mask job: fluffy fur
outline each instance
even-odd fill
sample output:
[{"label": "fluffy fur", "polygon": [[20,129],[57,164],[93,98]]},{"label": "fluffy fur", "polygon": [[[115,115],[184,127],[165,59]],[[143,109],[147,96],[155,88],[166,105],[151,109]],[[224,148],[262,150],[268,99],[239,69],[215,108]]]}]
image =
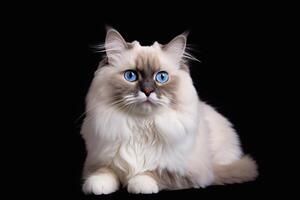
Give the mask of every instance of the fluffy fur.
[{"label": "fluffy fur", "polygon": [[[108,29],[104,49],[107,55],[100,64],[88,93],[86,101],[86,115],[81,132],[85,140],[88,153],[85,163],[83,176],[84,180],[83,189],[85,193],[104,194],[116,191],[119,187],[119,182],[132,193],[155,193],[163,189],[203,188],[213,184],[237,183],[254,180],[258,174],[255,161],[248,156],[244,156],[240,146],[239,138],[229,121],[208,105],[199,99],[188,70],[187,61],[192,55],[185,53],[186,43],[186,34],[179,35],[166,45],[162,45],[156,42],[151,46],[142,46],[136,41],[128,44],[115,29]],[[136,70],[140,78],[135,82],[129,82],[124,79],[124,71],[129,69]],[[169,81],[163,84],[157,83],[153,78],[158,71],[166,71],[169,75]],[[148,97],[140,90],[146,82],[152,86],[154,90]]]}]

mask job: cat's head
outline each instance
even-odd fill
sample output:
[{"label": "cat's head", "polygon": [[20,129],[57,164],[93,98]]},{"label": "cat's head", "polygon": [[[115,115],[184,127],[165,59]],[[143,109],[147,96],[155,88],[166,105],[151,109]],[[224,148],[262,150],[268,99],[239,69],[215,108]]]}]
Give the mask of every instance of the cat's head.
[{"label": "cat's head", "polygon": [[184,90],[183,85],[183,79],[190,79],[189,70],[185,61],[190,55],[185,52],[187,36],[185,33],[178,36],[165,45],[155,42],[150,46],[142,46],[136,41],[130,43],[125,41],[121,35],[114,29],[108,29],[104,46],[103,46],[106,53],[106,58],[102,62],[102,66],[98,71],[97,75],[102,81],[102,85],[105,84],[106,92],[106,96],[111,106],[114,106],[129,113],[133,113],[148,114],[160,108],[175,107],[179,100],[180,90]]}]

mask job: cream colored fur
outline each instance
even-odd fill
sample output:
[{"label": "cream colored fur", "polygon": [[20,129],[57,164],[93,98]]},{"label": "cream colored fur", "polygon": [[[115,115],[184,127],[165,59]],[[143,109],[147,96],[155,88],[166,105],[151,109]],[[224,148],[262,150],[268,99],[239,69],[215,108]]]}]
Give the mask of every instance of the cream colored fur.
[{"label": "cream colored fur", "polygon": [[[188,72],[180,69],[183,64],[186,36],[180,35],[168,44],[168,48],[164,49],[157,42],[150,46],[142,46],[137,42],[130,43],[130,48],[125,46],[125,42],[116,30],[110,29],[107,34],[105,47],[107,52],[108,62],[102,66],[95,72],[95,76],[88,93],[86,101],[86,115],[81,132],[85,142],[88,154],[86,159],[84,171],[84,193],[105,194],[118,190],[120,180],[123,186],[127,186],[129,192],[138,193],[155,193],[162,189],[175,189],[169,184],[163,186],[157,176],[151,176],[151,172],[164,170],[182,177],[188,177],[189,185],[178,184],[176,189],[205,187],[214,184],[236,183],[252,180],[257,176],[256,163],[249,157],[243,157],[238,136],[229,121],[210,106],[199,99],[191,78]],[[135,61],[142,51],[143,55],[150,55],[158,59],[163,70],[168,72],[171,80],[175,76],[179,78],[179,83],[176,89],[177,104],[171,107],[170,99],[166,97],[158,99],[155,93],[151,93],[149,98],[159,106],[153,108],[149,105],[142,105],[125,113],[109,103],[111,91],[109,84],[112,74],[117,74],[135,65]],[[140,91],[134,99],[135,103],[143,102],[146,96]],[[174,184],[181,181],[174,178]],[[129,93],[127,98],[134,98]]]}]

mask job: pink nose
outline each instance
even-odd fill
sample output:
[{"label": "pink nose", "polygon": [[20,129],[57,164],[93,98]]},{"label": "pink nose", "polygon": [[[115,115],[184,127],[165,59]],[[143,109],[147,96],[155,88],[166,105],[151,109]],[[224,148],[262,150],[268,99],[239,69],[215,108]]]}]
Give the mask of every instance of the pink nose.
[{"label": "pink nose", "polygon": [[152,88],[144,88],[143,87],[142,92],[144,92],[147,97],[151,95],[150,94],[155,90]]}]

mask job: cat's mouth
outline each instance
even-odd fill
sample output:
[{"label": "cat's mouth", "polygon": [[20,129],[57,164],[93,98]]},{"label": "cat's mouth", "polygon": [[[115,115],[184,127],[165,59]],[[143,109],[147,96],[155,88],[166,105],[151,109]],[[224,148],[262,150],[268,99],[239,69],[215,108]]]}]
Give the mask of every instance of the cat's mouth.
[{"label": "cat's mouth", "polygon": [[142,102],[142,104],[146,104],[147,106],[147,104],[150,105],[154,105],[154,104],[150,98],[147,98],[146,100]]},{"label": "cat's mouth", "polygon": [[148,107],[156,107],[158,104],[158,102],[154,99],[150,97],[148,97],[144,99],[140,102],[140,105]]},{"label": "cat's mouth", "polygon": [[136,97],[135,95],[135,103],[136,103],[144,108],[144,107],[148,108],[146,109],[156,107],[161,104],[155,93],[151,93],[151,95],[147,96],[143,93],[141,92],[140,91]]}]

